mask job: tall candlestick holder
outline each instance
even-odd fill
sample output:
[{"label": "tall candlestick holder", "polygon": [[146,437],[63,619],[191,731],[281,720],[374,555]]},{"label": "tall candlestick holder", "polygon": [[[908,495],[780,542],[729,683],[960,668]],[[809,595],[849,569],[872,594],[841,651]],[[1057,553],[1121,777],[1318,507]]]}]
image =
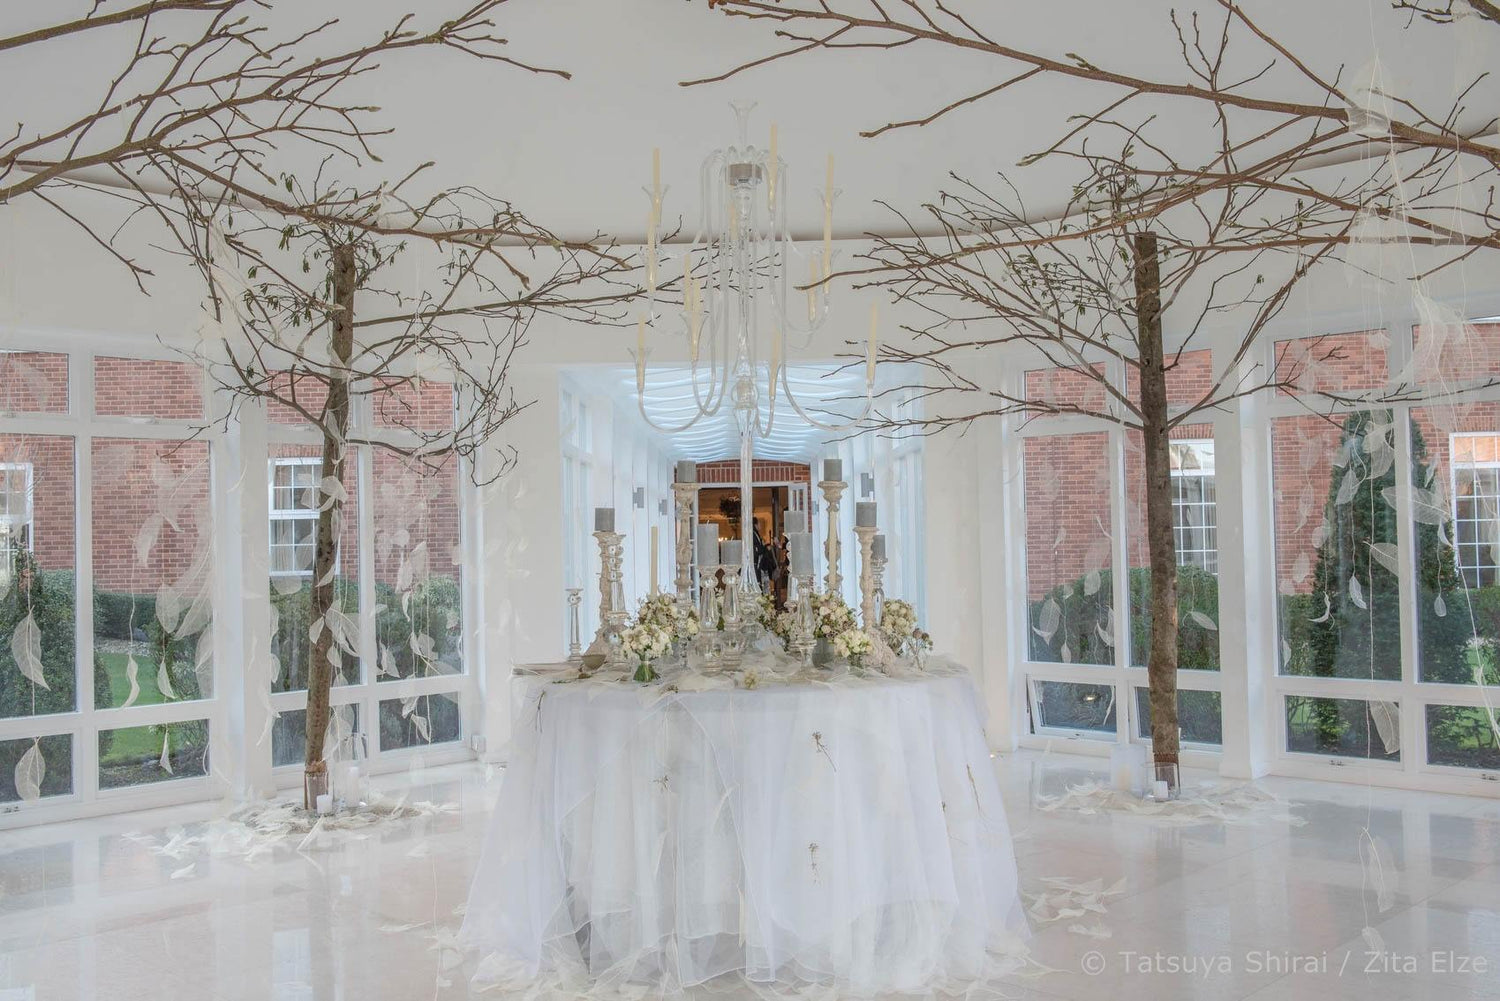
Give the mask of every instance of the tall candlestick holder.
[{"label": "tall candlestick holder", "polygon": [[600,549],[600,585],[599,628],[585,658],[585,665],[592,661],[595,666],[607,660],[615,659],[618,641],[628,619],[628,612],[624,606],[623,583],[621,569],[624,534],[609,531],[595,531],[594,536]]},{"label": "tall candlestick holder", "polygon": [[746,610],[741,599],[741,566],[726,566],[721,568],[724,572],[724,588],[722,596],[722,613],[723,629],[718,638],[720,642],[720,662],[723,669],[734,670],[739,667],[746,641],[744,623]]},{"label": "tall candlestick holder", "polygon": [[860,572],[859,579],[861,598],[861,619],[864,630],[873,635],[878,631],[878,620],[876,611],[875,582],[873,563],[873,544],[877,529],[873,526],[856,526],[854,530],[858,538],[860,551]]},{"label": "tall candlestick holder", "polygon": [[886,556],[872,550],[871,565],[875,621],[878,625],[883,618],[883,608],[885,597],[883,583],[884,575],[888,560]]},{"label": "tall candlestick holder", "polygon": [[583,589],[578,587],[565,588],[566,593],[569,619],[569,635],[568,662],[576,664],[582,662],[583,650],[581,640],[581,609]]},{"label": "tall candlestick holder", "polygon": [[675,580],[676,598],[680,611],[684,614],[693,607],[692,587],[693,583],[692,570],[694,540],[693,536],[694,502],[698,488],[695,482],[677,482],[672,485],[675,503],[676,536],[675,551]]},{"label": "tall candlestick holder", "polygon": [[810,573],[796,577],[795,614],[795,622],[790,647],[805,669],[812,668],[812,653],[816,643],[814,628],[812,601],[814,590],[814,575]]},{"label": "tall candlestick holder", "polygon": [[826,571],[824,581],[826,593],[833,594],[841,593],[842,578],[841,567],[841,546],[839,528],[840,499],[847,487],[847,483],[840,480],[825,480],[819,482],[818,486],[824,497],[827,514],[828,524],[825,546]]}]

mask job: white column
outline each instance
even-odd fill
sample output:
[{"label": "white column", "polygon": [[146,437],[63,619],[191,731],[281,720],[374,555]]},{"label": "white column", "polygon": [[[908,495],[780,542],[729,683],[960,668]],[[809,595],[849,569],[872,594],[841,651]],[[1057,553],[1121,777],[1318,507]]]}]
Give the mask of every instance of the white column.
[{"label": "white column", "polygon": [[[1244,779],[1258,778],[1269,770],[1272,756],[1268,675],[1276,663],[1275,555],[1273,541],[1270,440],[1263,400],[1244,398],[1225,405],[1214,419],[1216,511],[1219,567],[1219,631],[1223,745],[1220,770],[1225,777]],[[1256,379],[1256,373],[1248,370],[1247,379]]]},{"label": "white column", "polygon": [[240,803],[274,795],[270,738],[271,631],[270,618],[266,416],[263,404],[246,402],[240,406],[237,418],[216,444],[215,473],[219,503],[214,513],[218,592],[215,596],[216,660],[215,681],[221,724],[212,739],[210,758],[214,772],[228,782],[227,794]]}]

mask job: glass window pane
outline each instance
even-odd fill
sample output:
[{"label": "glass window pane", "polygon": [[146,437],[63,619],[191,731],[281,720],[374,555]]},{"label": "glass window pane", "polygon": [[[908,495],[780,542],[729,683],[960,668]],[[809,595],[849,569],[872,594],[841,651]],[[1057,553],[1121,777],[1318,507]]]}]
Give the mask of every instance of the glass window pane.
[{"label": "glass window pane", "polygon": [[98,731],[99,764],[99,788],[104,789],[140,785],[208,775],[209,721],[204,719]]},{"label": "glass window pane", "polygon": [[421,431],[438,431],[453,428],[455,418],[455,401],[454,388],[451,384],[426,380],[418,380],[390,387],[371,396],[375,425],[383,427],[393,427]]},{"label": "glass window pane", "polygon": [[1286,417],[1272,421],[1272,435],[1277,583],[1279,601],[1281,672],[1290,675],[1388,680],[1400,680],[1400,611],[1395,559],[1397,536],[1393,424],[1389,410],[1357,413],[1331,421],[1318,416]]},{"label": "glass window pane", "polygon": [[92,449],[92,544],[94,568],[95,706],[103,708],[202,698],[212,696],[212,527],[209,503],[210,477],[209,449],[206,442],[95,438]]},{"label": "glass window pane", "polygon": [[284,424],[310,424],[303,411],[316,417],[320,415],[327,398],[327,384],[314,376],[305,374],[293,375],[284,371],[276,374],[269,386],[274,395],[265,398],[267,420],[273,423]]},{"label": "glass window pane", "polygon": [[[74,439],[65,436],[0,434],[0,569],[0,718],[67,712],[77,708],[75,533],[75,472]],[[29,668],[23,672],[15,657],[21,650]],[[30,676],[39,671],[43,684],[39,684]]]},{"label": "glass window pane", "polygon": [[107,416],[184,420],[194,420],[203,418],[202,369],[190,362],[125,358],[99,357],[94,360],[94,405],[96,415]]},{"label": "glass window pane", "polygon": [[1399,704],[1394,702],[1370,702],[1352,699],[1289,695],[1285,700],[1285,714],[1287,725],[1287,750],[1294,752],[1396,761],[1400,760],[1399,719]]},{"label": "glass window pane", "polygon": [[1500,322],[1481,322],[1452,327],[1441,331],[1440,347],[1435,351],[1425,346],[1438,331],[1429,331],[1420,325],[1413,328],[1414,348],[1413,355],[1420,367],[1415,374],[1418,383],[1431,387],[1448,389],[1500,376]]},{"label": "glass window pane", "polygon": [[1332,334],[1281,341],[1276,344],[1276,380],[1284,384],[1277,392],[1282,395],[1355,392],[1383,388],[1389,379],[1386,346],[1389,337],[1384,330]]},{"label": "glass window pane", "polygon": [[19,351],[0,351],[0,412],[33,413],[65,413],[69,410],[68,391],[68,356],[58,353]]},{"label": "glass window pane", "polygon": [[450,743],[462,740],[462,722],[460,708],[456,697],[444,694],[384,700],[379,703],[379,744],[382,751],[425,746],[431,744]]},{"label": "glass window pane", "polygon": [[[1214,523],[1214,504],[1205,500],[1205,484],[1211,484],[1215,466],[1212,425],[1185,425],[1172,432],[1182,437],[1169,445],[1174,489],[1173,513],[1178,570],[1178,656],[1180,669],[1219,671],[1220,664],[1218,633],[1219,616],[1216,541],[1203,527]],[[1126,512],[1127,516],[1126,549],[1129,560],[1130,656],[1132,665],[1145,666],[1149,658],[1151,629],[1150,606],[1151,584],[1150,556],[1146,528],[1145,480],[1143,440],[1139,431],[1125,435]]]},{"label": "glass window pane", "polygon": [[1113,663],[1113,631],[1110,484],[1106,433],[1027,438],[1024,444],[1027,588],[1030,658],[1035,661],[1104,664]]},{"label": "glass window pane", "polygon": [[381,607],[376,624],[380,658],[378,676],[381,681],[462,672],[461,565],[458,464],[451,455],[431,465],[376,448],[373,454],[375,492],[375,603]]},{"label": "glass window pane", "polygon": [[1036,726],[1072,730],[1080,730],[1114,734],[1116,730],[1116,710],[1113,686],[1049,681],[1033,681],[1038,718]]},{"label": "glass window pane", "polygon": [[1495,709],[1481,706],[1427,705],[1425,709],[1426,716],[1428,759],[1429,764],[1486,769],[1500,769],[1500,717]]},{"label": "glass window pane", "polygon": [[1025,388],[1027,399],[1044,402],[1065,409],[1097,413],[1104,409],[1106,397],[1105,387],[1100,380],[1104,373],[1103,365],[1094,365],[1091,371],[1056,368],[1032,370],[1025,373]]},{"label": "glass window pane", "polygon": [[[1222,701],[1220,692],[1178,689],[1178,707],[1180,739],[1185,742],[1218,746],[1222,744]],[[1135,687],[1138,728],[1138,736],[1148,740],[1151,736],[1151,719],[1148,688]]]},{"label": "glass window pane", "polygon": [[[1422,681],[1472,685],[1482,678],[1489,684],[1500,684],[1497,650],[1500,642],[1500,556],[1495,545],[1500,539],[1500,485],[1497,481],[1497,447],[1500,443],[1500,403],[1472,403],[1415,408],[1411,412],[1412,510],[1416,582],[1419,677]],[[1458,498],[1450,504],[1450,491]]]},{"label": "glass window pane", "polygon": [[[272,547],[271,552],[272,652],[275,658],[272,692],[306,689],[312,652],[310,611],[316,535],[316,518],[280,518],[270,521]],[[333,618],[336,641],[329,656],[334,665],[336,686],[360,682],[359,640],[358,537],[362,500],[358,485],[358,465],[366,450],[357,446],[349,451],[343,483],[345,491],[334,588],[337,613]],[[269,451],[273,476],[284,474],[295,484],[322,472],[320,465],[297,465],[287,460],[320,459],[320,447],[308,445],[272,444]],[[321,502],[316,492],[310,500],[314,510]]]},{"label": "glass window pane", "polygon": [[21,772],[21,777],[28,780],[39,774],[41,779],[38,788],[39,798],[67,795],[73,791],[72,767],[73,760],[71,734],[56,734],[35,739],[29,738],[0,741],[0,803],[9,803],[24,799],[17,787],[18,766],[23,758],[35,748],[36,754],[29,759],[32,764]]},{"label": "glass window pane", "polygon": [[[306,711],[301,709],[283,711],[274,721],[272,727],[272,766],[299,765],[305,761],[306,733]],[[324,746],[325,759],[347,761],[354,760],[354,743],[361,739],[359,731],[359,707],[356,703],[333,706]]]}]

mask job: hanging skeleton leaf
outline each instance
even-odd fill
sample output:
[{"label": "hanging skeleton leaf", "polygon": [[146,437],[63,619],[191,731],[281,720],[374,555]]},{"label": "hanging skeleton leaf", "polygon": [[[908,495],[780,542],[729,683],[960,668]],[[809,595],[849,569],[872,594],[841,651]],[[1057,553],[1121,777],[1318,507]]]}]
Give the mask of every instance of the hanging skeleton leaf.
[{"label": "hanging skeleton leaf", "polygon": [[126,675],[131,689],[125,701],[121,704],[120,708],[127,708],[135,704],[141,692],[139,681],[139,665],[133,655],[127,655]]},{"label": "hanging skeleton leaf", "polygon": [[17,625],[11,638],[11,651],[18,668],[23,676],[39,687],[50,690],[44,676],[41,655],[41,631],[32,613],[28,613]]},{"label": "hanging skeleton leaf", "polygon": [[42,785],[46,771],[45,760],[40,747],[40,738],[36,738],[17,763],[14,774],[15,787],[20,800],[27,802],[34,802],[40,798]]},{"label": "hanging skeleton leaf", "polygon": [[1212,631],[1217,631],[1217,625],[1210,617],[1200,610],[1194,609],[1187,612],[1187,618],[1192,622],[1204,629]]}]

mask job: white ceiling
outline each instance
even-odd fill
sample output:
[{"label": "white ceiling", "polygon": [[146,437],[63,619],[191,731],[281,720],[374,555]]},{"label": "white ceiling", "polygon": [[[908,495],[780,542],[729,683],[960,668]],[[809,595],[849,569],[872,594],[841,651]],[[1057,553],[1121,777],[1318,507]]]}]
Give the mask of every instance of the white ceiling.
[{"label": "white ceiling", "polygon": [[[633,368],[576,369],[569,374],[586,390],[616,401],[616,411],[622,417],[659,436],[664,449],[675,457],[706,461],[734,458],[740,453],[736,419],[727,401],[715,414],[701,419],[691,427],[670,435],[651,429],[640,409],[659,427],[680,427],[698,412],[690,371],[685,367],[652,367],[647,373],[643,407],[638,405],[636,374]],[[864,374],[862,367],[792,366],[786,371],[799,405],[825,424],[834,424],[858,416],[863,404]],[[830,436],[799,417],[779,392],[770,434],[755,441],[755,457],[770,460],[811,461],[827,452]],[[761,385],[763,406],[767,397]]]},{"label": "white ceiling", "polygon": [[[361,85],[395,134],[377,141],[384,175],[397,175],[416,162],[437,160],[432,183],[468,183],[510,198],[540,222],[569,237],[604,231],[630,242],[641,238],[652,147],[662,150],[668,217],[697,215],[689,196],[703,155],[735,140],[730,99],[758,100],[753,135],[762,143],[771,120],[779,124],[781,150],[792,171],[790,208],[797,229],[813,235],[822,219],[814,195],[827,153],[835,153],[841,197],[835,229],[844,238],[892,226],[876,198],[911,207],[935,195],[950,170],[983,179],[1057,136],[1068,114],[1098,106],[1110,93],[1087,83],[1050,79],[964,109],[930,126],[860,140],[858,131],[927,112],[1016,71],[989,56],[916,45],[892,52],[819,53],[761,68],[726,83],[683,89],[678,81],[714,73],[772,50],[771,26],[726,18],[698,1],[515,0],[500,10],[498,27],[517,58],[570,70],[571,82],[448,55],[399,56]],[[1397,90],[1440,105],[1458,76],[1496,60],[1500,32],[1405,23],[1383,0],[1249,0],[1250,12],[1324,73],[1342,62],[1357,71],[1378,51]],[[959,0],[955,5],[1010,44],[1186,79],[1167,16],[1174,0],[1053,0],[1045,4]],[[121,35],[89,34],[0,59],[0,120],[26,123],[28,131],[55,124],[64,112],[97,103],[102,83],[119,62]],[[377,31],[411,9],[430,20],[467,6],[467,0],[282,0],[267,17],[285,32],[329,16],[341,17],[344,37]],[[28,28],[88,7],[91,0],[54,0],[0,6],[0,32]],[[1018,175],[1029,204],[1042,212],[1070,182],[1050,168]],[[1189,141],[1212,130],[1179,108],[1158,126]],[[1275,72],[1262,85],[1277,88]]]}]

